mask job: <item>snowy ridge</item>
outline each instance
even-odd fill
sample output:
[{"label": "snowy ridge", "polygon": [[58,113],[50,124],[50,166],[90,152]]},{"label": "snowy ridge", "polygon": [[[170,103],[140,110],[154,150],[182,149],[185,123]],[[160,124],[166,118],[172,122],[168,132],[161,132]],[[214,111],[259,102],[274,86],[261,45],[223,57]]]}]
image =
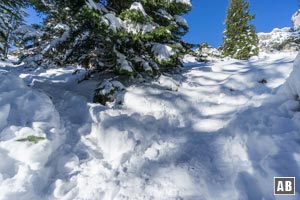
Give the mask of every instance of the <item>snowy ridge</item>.
[{"label": "snowy ridge", "polygon": [[277,28],[273,29],[270,33],[258,33],[260,51],[265,52],[271,52],[282,51],[291,52],[289,51],[295,52],[299,49],[299,45],[296,41],[300,38],[299,32],[295,31],[292,31],[292,29],[288,27],[286,27],[281,29]]},{"label": "snowy ridge", "polygon": [[293,27],[277,28],[273,29],[270,33],[258,33],[259,43],[259,47],[260,51],[265,52],[279,52],[277,51],[295,52],[299,50],[300,33],[299,32],[299,24],[300,18],[299,11],[297,11],[292,17],[292,21]]},{"label": "snowy ridge", "polygon": [[295,31],[299,30],[300,26],[300,10],[298,10],[298,11],[294,13],[292,17],[293,29]]}]

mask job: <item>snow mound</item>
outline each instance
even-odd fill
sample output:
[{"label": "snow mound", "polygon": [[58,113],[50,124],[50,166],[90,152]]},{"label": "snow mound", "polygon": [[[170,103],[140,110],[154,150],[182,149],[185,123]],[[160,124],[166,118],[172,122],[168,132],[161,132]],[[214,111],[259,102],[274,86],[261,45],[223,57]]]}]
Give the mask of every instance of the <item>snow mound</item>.
[{"label": "snow mound", "polygon": [[60,120],[59,116],[50,99],[47,95],[31,89],[19,78],[13,75],[6,73],[0,73],[0,160],[0,199],[41,199],[37,196],[43,192],[44,187],[46,187],[48,174],[45,174],[45,166],[51,154],[59,145],[58,140],[61,129]]},{"label": "snow mound", "polygon": [[159,85],[167,89],[168,90],[174,91],[178,91],[178,89],[180,85],[180,83],[179,83],[173,79],[173,78],[169,76],[161,75],[158,80]]},{"label": "snow mound", "polygon": [[[76,85],[69,70],[57,69],[40,73],[0,62],[0,67],[10,72],[0,74],[0,199],[8,200],[15,199],[33,200],[48,199],[91,199],[116,200],[127,199],[140,200],[157,199],[161,200],[180,199],[188,200],[215,199],[273,199],[273,176],[299,176],[300,151],[299,142],[300,117],[299,112],[294,112],[292,116],[281,107],[291,108],[298,102],[292,99],[281,99],[273,90],[282,85],[290,72],[295,55],[290,53],[264,54],[247,61],[232,60],[218,61],[209,64],[193,62],[194,58],[186,55],[187,66],[182,74],[162,75],[158,81],[161,85],[148,83],[136,84],[126,88],[123,105],[110,107],[88,102],[86,94],[91,85],[88,81]],[[291,98],[299,93],[299,55],[294,65],[294,70],[287,82],[291,86],[281,89],[290,93]],[[124,87],[118,82],[111,80],[102,85],[102,94],[109,94],[112,90]],[[39,81],[29,87],[13,74],[23,77],[27,84],[32,82],[28,77],[28,73],[38,73],[33,78]],[[46,138],[35,143],[28,141],[15,141],[31,135]],[[177,92],[169,91],[164,87],[179,87],[180,81],[180,88]],[[299,191],[296,195],[290,199],[299,199]],[[267,79],[267,83],[259,83],[263,79]],[[58,137],[62,133],[64,138]]]},{"label": "snow mound", "polygon": [[293,70],[290,75],[286,82],[281,88],[279,91],[279,94],[284,94],[287,98],[299,101],[300,93],[300,53],[299,53],[296,58],[294,64]]}]

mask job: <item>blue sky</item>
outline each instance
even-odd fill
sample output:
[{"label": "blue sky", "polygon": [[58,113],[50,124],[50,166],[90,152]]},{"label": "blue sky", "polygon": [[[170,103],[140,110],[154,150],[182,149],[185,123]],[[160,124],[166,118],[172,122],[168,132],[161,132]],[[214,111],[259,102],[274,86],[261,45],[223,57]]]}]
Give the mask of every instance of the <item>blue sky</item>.
[{"label": "blue sky", "polygon": [[[190,30],[188,34],[183,39],[189,42],[197,44],[204,42],[208,42],[211,46],[216,47],[220,46],[222,43],[223,31],[225,27],[223,23],[225,19],[227,7],[228,7],[228,0],[191,0],[193,5],[193,9],[189,14],[185,16],[189,24]],[[258,32],[270,32],[274,28],[291,27],[291,17],[294,12],[299,8],[298,5],[300,0],[250,0],[250,9],[253,14],[256,14],[256,18],[251,22],[255,25]],[[27,20],[30,23],[34,22],[37,23],[41,21],[36,15],[32,9],[28,9],[29,13],[31,14]]]},{"label": "blue sky", "polygon": [[[183,39],[187,41],[192,43],[196,43],[208,42],[211,46],[216,47],[222,44],[223,31],[225,27],[223,23],[225,19],[227,7],[228,7],[228,0],[191,0],[193,5],[192,11],[185,17],[189,23],[190,31]],[[250,9],[252,14],[256,14],[256,18],[252,22],[256,27],[257,32],[270,32],[274,28],[279,27],[279,28],[292,26],[291,19],[292,14],[299,9],[298,5],[299,0],[250,0]]]},{"label": "blue sky", "polygon": [[38,15],[32,7],[30,7],[26,9],[26,12],[30,15],[25,18],[26,23],[30,24],[34,24],[32,23],[37,24],[42,22],[42,21],[41,17]]}]

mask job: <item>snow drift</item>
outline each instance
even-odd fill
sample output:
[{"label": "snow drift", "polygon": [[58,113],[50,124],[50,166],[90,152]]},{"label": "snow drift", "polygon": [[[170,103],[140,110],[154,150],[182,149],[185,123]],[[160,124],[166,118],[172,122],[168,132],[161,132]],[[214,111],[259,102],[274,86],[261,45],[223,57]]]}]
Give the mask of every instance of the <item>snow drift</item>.
[{"label": "snow drift", "polygon": [[18,199],[22,196],[23,199],[38,199],[37,193],[41,193],[47,183],[43,180],[47,179],[48,175],[45,171],[48,159],[52,152],[56,149],[59,144],[57,140],[61,129],[59,116],[49,97],[43,93],[31,89],[19,78],[8,73],[0,73],[0,160],[0,199]]},{"label": "snow drift", "polygon": [[299,53],[296,58],[293,67],[294,65],[293,70],[286,82],[282,87],[279,92],[281,94],[285,94],[289,99],[293,99],[299,101],[300,93],[300,53]]},{"label": "snow drift", "polygon": [[[36,200],[44,199],[131,200],[159,200],[182,199],[186,200],[251,199],[273,199],[273,176],[293,176],[300,177],[299,164],[300,160],[299,133],[300,116],[298,111],[290,108],[297,103],[296,95],[299,94],[299,55],[296,60],[293,71],[278,95],[275,91],[283,84],[292,70],[295,54],[283,53],[280,54],[264,54],[247,61],[232,60],[218,61],[210,64],[198,63],[193,59],[186,57],[188,64],[182,74],[172,75],[166,74],[152,83],[138,84],[128,87],[123,97],[123,105],[104,106],[88,102],[87,90],[93,83],[88,81],[78,84],[70,68],[58,69],[46,69],[40,68],[32,71],[10,65],[0,65],[2,71],[10,71],[0,74],[0,199],[9,200],[13,199]],[[29,141],[16,141],[32,135],[43,139],[36,143]],[[299,199],[299,192],[290,199]],[[24,83],[19,77],[23,77]]]}]

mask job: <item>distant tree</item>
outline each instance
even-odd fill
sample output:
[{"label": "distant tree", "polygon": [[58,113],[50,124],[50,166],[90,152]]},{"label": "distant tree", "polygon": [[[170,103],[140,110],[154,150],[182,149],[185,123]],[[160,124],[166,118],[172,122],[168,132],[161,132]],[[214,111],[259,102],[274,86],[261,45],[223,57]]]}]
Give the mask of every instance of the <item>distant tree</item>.
[{"label": "distant tree", "polygon": [[225,21],[226,27],[224,34],[222,50],[224,55],[232,57],[238,59],[246,60],[253,56],[257,55],[259,51],[258,48],[258,39],[254,25],[249,25],[249,22],[255,18],[255,16],[250,14],[249,7],[249,2],[246,0],[230,0],[229,7],[227,11],[227,16]]}]

